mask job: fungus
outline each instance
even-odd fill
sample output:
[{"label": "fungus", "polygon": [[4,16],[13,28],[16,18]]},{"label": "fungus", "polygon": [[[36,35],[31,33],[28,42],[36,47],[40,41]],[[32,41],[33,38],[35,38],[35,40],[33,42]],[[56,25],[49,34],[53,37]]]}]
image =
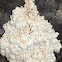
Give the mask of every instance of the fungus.
[{"label": "fungus", "polygon": [[38,10],[37,12],[37,8],[35,4],[34,5],[34,0],[25,0],[25,4],[24,7],[20,6],[22,7],[17,7],[13,10],[12,11],[12,15],[10,16],[11,20],[7,22],[7,23],[3,25],[3,27],[5,31],[5,32],[1,38],[0,41],[0,53],[2,56],[6,56],[7,60],[9,60],[9,62],[55,62],[56,60],[56,58],[54,54],[54,51],[58,53],[60,52],[61,44],[60,45],[60,40],[57,40],[57,38],[59,34],[59,33],[54,31],[54,29],[52,29],[52,25],[47,21],[49,20],[44,20],[44,16],[40,16]]}]

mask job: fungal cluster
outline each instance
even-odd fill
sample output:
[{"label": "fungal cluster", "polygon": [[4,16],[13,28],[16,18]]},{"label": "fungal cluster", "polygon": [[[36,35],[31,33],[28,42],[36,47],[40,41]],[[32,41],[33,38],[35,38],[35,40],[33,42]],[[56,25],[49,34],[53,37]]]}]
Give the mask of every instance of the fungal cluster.
[{"label": "fungal cluster", "polygon": [[34,0],[25,0],[25,4],[24,7],[20,6],[22,7],[17,7],[13,10],[12,11],[12,15],[10,16],[11,20],[7,22],[7,23],[3,25],[3,27],[5,31],[5,32],[1,38],[0,41],[0,53],[2,56],[6,56],[7,60],[9,60],[9,62],[55,62],[56,60],[56,58],[54,54],[54,51],[58,53],[59,51],[60,53],[61,43],[60,45],[60,40],[57,40],[57,38],[59,34],[59,33],[54,31],[54,29],[52,29],[52,25],[47,21],[49,20],[44,20],[44,16],[40,16],[38,10],[37,12],[37,8],[35,4],[34,5]]}]

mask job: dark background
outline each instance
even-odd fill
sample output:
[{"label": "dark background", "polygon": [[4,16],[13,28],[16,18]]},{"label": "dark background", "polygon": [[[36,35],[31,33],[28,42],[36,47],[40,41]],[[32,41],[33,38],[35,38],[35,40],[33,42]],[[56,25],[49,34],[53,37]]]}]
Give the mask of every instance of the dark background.
[{"label": "dark background", "polygon": [[[46,18],[53,26],[53,28],[55,31],[60,33],[57,39],[61,40],[61,45],[62,43],[62,0],[35,0],[35,4],[37,5],[37,10],[38,8],[39,13],[41,16],[45,16],[45,20]],[[10,19],[11,18],[9,18],[12,13],[12,10],[16,8],[15,7],[19,6],[19,7],[24,5],[25,4],[24,0],[0,0],[0,36],[1,38],[4,33],[5,32],[3,28],[2,29],[3,24],[7,23]],[[56,58],[56,62],[62,62],[62,48],[60,52],[61,53],[55,53],[54,51]],[[1,56],[0,54],[0,62],[8,62],[6,58]]]}]

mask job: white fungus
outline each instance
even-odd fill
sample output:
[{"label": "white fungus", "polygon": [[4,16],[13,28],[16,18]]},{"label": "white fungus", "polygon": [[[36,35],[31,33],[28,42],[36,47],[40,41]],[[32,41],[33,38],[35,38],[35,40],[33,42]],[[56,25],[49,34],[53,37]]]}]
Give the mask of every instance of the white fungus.
[{"label": "white fungus", "polygon": [[4,24],[3,27],[5,31],[5,32],[1,38],[0,41],[0,53],[2,56],[6,56],[6,57],[9,61],[10,62],[55,62],[56,60],[56,58],[54,54],[54,51],[58,53],[60,52],[61,44],[60,45],[60,40],[57,40],[57,38],[59,34],[59,33],[54,31],[54,29],[52,29],[52,25],[47,21],[49,20],[44,20],[44,16],[40,16],[38,13],[37,8],[33,1],[35,0],[25,0],[25,4],[24,7],[17,7],[12,11],[12,15],[10,16],[11,20],[9,21],[7,22],[9,23]]}]

